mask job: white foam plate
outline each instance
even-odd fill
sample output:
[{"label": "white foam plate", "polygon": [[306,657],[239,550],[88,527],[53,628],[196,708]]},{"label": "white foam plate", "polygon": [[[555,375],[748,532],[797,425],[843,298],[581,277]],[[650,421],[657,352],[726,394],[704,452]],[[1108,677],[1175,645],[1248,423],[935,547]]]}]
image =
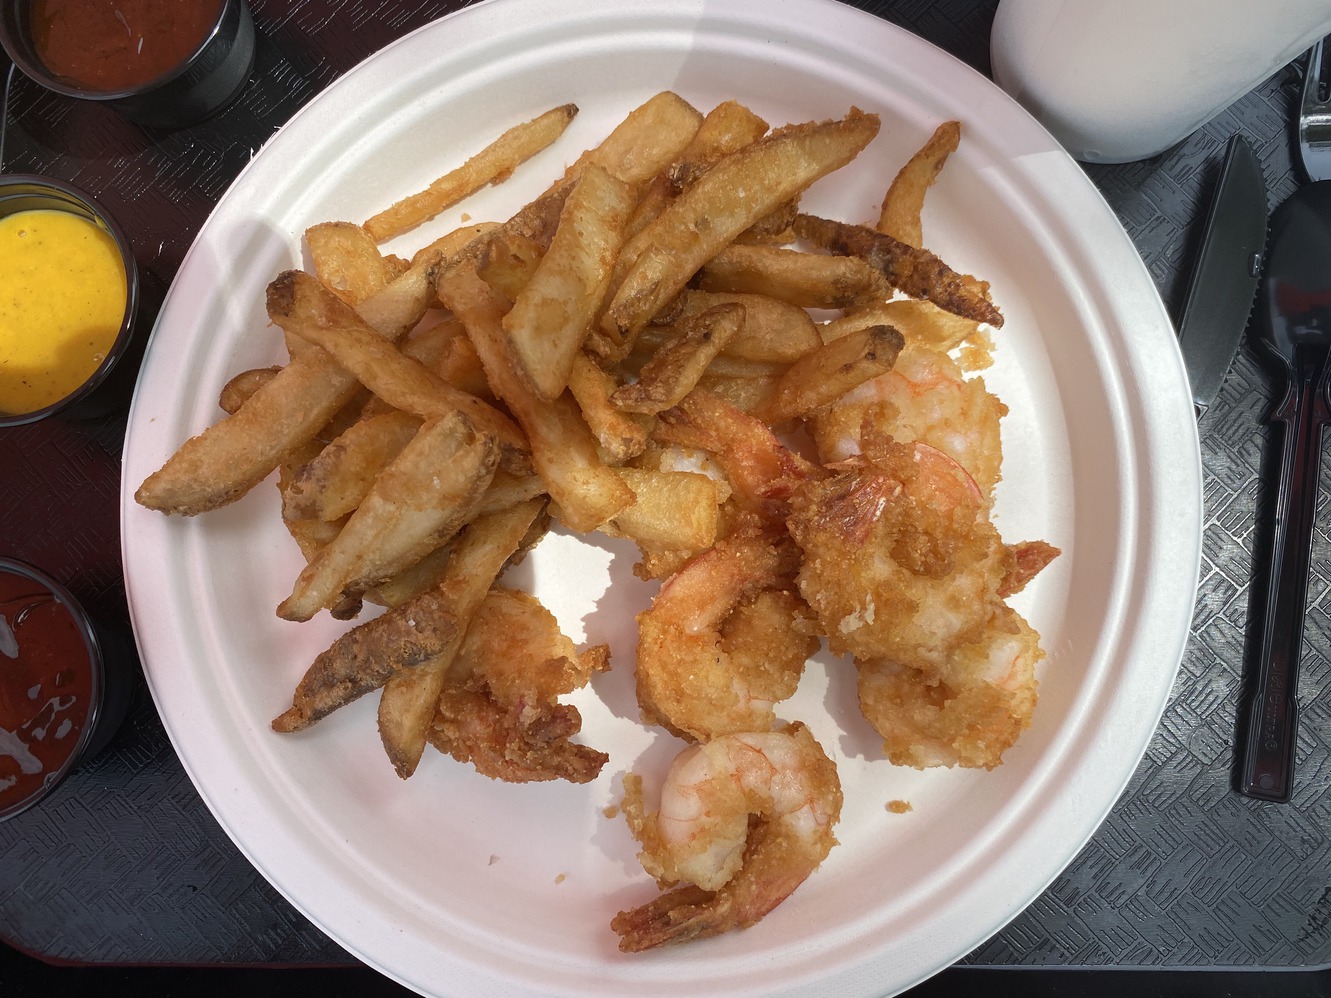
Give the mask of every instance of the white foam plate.
[{"label": "white foam plate", "polygon": [[[203,798],[244,854],[294,905],[361,960],[427,994],[890,994],[958,960],[1029,904],[1075,855],[1119,795],[1150,740],[1182,653],[1193,604],[1200,547],[1200,460],[1186,380],[1168,318],[1131,242],[1081,170],[1016,104],[980,75],[909,33],[832,0],[492,0],[421,28],[357,67],[301,111],[263,148],[218,205],[183,264],[154,331],[130,416],[121,496],[124,561],[133,621],[152,693],[172,741]],[[987,384],[1010,406],[996,520],[1007,540],[1046,538],[1064,553],[1017,601],[1048,649],[1034,724],[993,773],[891,767],[855,706],[853,670],[824,654],[781,714],[806,721],[839,767],[847,797],[836,850],[800,890],[756,927],[692,945],[632,956],[618,953],[610,917],[655,895],[623,819],[606,817],[631,769],[658,776],[680,743],[639,723],[632,695],[633,618],[654,589],[632,578],[633,550],[607,540],[552,535],[506,581],[532,588],[575,640],[611,643],[616,668],[574,699],[585,716],[584,740],[612,755],[601,777],[589,785],[499,785],[433,752],[409,782],[397,779],[378,744],[374,696],[341,710],[299,737],[269,730],[310,660],[347,626],[326,618],[295,625],[273,615],[302,563],[279,521],[276,489],[267,484],[232,506],[194,519],[168,518],[135,505],[133,491],[184,440],[218,419],[217,390],[235,372],[281,360],[280,335],[266,324],[263,289],[274,274],[302,262],[301,231],[318,220],[363,218],[456,165],[508,126],[568,100],[582,110],[563,138],[512,178],[389,247],[409,250],[464,219],[505,218],[645,98],[671,88],[703,110],[736,97],[776,124],[841,116],[852,104],[882,115],[882,132],[856,162],[808,193],[810,210],[852,221],[872,220],[893,173],[943,119],[960,118],[965,134],[925,205],[926,243],[957,269],[987,278],[1006,317]],[[910,801],[909,814],[888,813],[894,799]]]}]

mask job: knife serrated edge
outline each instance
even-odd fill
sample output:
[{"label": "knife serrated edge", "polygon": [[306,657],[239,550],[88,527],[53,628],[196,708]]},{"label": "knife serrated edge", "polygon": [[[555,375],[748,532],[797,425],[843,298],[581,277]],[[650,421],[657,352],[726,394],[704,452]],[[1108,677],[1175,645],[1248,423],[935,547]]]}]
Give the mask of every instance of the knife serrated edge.
[{"label": "knife serrated edge", "polygon": [[1188,373],[1194,402],[1201,414],[1215,398],[1236,353],[1255,306],[1257,285],[1265,246],[1268,210],[1265,178],[1251,146],[1238,134],[1230,139],[1221,173],[1205,224],[1200,250],[1191,276],[1179,328],[1179,343]]}]

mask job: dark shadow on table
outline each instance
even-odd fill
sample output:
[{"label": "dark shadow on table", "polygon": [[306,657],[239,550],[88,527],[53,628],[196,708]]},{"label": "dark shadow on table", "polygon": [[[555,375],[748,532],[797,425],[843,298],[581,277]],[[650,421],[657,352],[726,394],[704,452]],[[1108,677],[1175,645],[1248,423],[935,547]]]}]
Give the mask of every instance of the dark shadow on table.
[{"label": "dark shadow on table", "polygon": [[[101,998],[219,998],[317,995],[321,998],[395,998],[413,993],[366,967],[110,967],[52,966],[0,944],[0,992],[8,998],[96,994]],[[912,998],[951,998],[955,996],[982,996],[986,998],[1120,998],[1127,993],[1136,998],[1319,998],[1331,995],[1331,971],[1197,971],[1067,970],[959,967],[948,969],[906,993]]]}]

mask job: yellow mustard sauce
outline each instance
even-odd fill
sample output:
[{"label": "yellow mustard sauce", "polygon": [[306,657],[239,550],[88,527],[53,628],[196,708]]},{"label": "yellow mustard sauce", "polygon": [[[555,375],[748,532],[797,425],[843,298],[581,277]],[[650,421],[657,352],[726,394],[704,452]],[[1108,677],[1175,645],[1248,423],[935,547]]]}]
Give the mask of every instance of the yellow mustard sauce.
[{"label": "yellow mustard sauce", "polygon": [[0,217],[0,412],[17,415],[39,410],[74,392],[94,373],[113,345],[124,318],[127,291],[124,264],[115,241],[106,231],[81,216],[59,210],[35,209]]}]

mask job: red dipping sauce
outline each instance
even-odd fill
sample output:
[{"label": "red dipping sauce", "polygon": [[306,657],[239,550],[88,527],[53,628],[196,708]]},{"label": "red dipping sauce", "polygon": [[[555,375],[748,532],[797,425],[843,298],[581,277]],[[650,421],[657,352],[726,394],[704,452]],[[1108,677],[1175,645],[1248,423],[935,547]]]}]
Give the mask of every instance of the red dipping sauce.
[{"label": "red dipping sauce", "polygon": [[31,0],[30,29],[35,50],[48,70],[86,88],[109,92],[130,90],[171,72],[199,49],[218,21],[223,0]]},{"label": "red dipping sauce", "polygon": [[37,580],[0,568],[0,817],[22,806],[62,778],[82,748],[94,698],[93,651],[78,618],[61,597]]}]

